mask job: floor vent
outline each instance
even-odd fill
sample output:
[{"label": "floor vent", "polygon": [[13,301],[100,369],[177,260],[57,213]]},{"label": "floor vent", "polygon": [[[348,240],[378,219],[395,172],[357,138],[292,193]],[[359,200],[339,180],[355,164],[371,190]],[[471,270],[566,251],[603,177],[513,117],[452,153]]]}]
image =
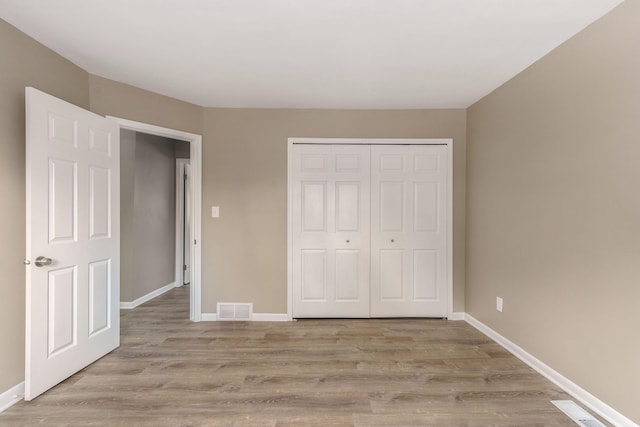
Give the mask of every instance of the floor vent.
[{"label": "floor vent", "polygon": [[252,303],[218,303],[217,308],[217,320],[222,321],[248,321],[252,319]]},{"label": "floor vent", "polygon": [[551,402],[563,412],[577,424],[583,427],[605,427],[603,424],[573,401],[569,400],[556,400]]}]

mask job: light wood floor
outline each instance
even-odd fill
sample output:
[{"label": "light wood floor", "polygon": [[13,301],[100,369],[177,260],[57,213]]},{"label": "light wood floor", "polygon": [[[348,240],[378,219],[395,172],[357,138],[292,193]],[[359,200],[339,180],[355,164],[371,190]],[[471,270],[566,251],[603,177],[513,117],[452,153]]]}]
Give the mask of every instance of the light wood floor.
[{"label": "light wood floor", "polygon": [[118,349],[33,401],[19,403],[0,415],[1,426],[407,426],[576,426],[573,422],[553,406],[549,400],[571,398],[465,322],[430,320],[308,320],[288,323],[188,322],[188,291],[186,287],[171,291],[135,309],[122,312],[122,345]]}]

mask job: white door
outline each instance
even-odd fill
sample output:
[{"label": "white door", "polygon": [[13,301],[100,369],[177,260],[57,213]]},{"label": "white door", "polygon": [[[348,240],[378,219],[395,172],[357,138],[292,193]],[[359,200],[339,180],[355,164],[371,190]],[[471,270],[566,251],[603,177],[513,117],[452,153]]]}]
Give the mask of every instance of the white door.
[{"label": "white door", "polygon": [[369,304],[370,220],[369,216],[370,156],[368,146],[294,145],[292,149],[292,182],[293,258],[292,263],[293,285],[293,317],[369,317]]},{"label": "white door", "polygon": [[119,346],[119,126],[114,122],[31,88],[26,88],[26,95],[26,183],[27,225],[26,258],[30,263],[26,269],[26,334],[25,399],[30,400]]},{"label": "white door", "polygon": [[184,222],[184,226],[183,256],[183,262],[184,266],[183,279],[183,284],[187,284],[190,283],[191,264],[191,243],[190,245],[191,237],[191,213],[190,190],[190,184],[189,180],[190,176],[190,166],[188,163],[184,165],[183,195],[184,193],[184,210],[183,214]]},{"label": "white door", "polygon": [[447,222],[450,215],[447,208],[448,187],[447,183],[448,175],[447,147],[440,145],[422,145],[388,146],[381,145],[371,147],[371,182],[372,186],[371,203],[371,261],[372,265],[371,280],[371,317],[446,317],[448,305],[448,255]]}]

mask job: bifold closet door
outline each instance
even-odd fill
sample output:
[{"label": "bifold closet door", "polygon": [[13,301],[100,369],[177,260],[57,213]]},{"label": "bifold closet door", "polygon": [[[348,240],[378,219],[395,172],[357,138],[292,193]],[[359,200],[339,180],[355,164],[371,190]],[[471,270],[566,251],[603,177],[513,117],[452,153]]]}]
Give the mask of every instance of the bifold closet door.
[{"label": "bifold closet door", "polygon": [[447,191],[448,167],[446,146],[432,145],[407,145],[403,146],[371,146],[371,312],[371,317],[445,317],[447,313]]},{"label": "bifold closet door", "polygon": [[353,145],[293,145],[292,150],[292,198],[293,242],[292,246],[293,302],[293,317],[369,317],[370,301],[370,147]]}]

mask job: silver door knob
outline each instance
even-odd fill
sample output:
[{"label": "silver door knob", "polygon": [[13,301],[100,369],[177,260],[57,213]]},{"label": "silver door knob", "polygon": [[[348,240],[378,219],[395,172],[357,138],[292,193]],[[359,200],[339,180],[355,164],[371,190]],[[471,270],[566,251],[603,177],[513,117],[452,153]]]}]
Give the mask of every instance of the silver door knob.
[{"label": "silver door knob", "polygon": [[35,261],[35,265],[38,267],[40,267],[47,266],[52,264],[52,260],[53,259],[42,256],[38,256]]},{"label": "silver door knob", "polygon": [[346,240],[346,243],[350,243],[350,240]]}]

